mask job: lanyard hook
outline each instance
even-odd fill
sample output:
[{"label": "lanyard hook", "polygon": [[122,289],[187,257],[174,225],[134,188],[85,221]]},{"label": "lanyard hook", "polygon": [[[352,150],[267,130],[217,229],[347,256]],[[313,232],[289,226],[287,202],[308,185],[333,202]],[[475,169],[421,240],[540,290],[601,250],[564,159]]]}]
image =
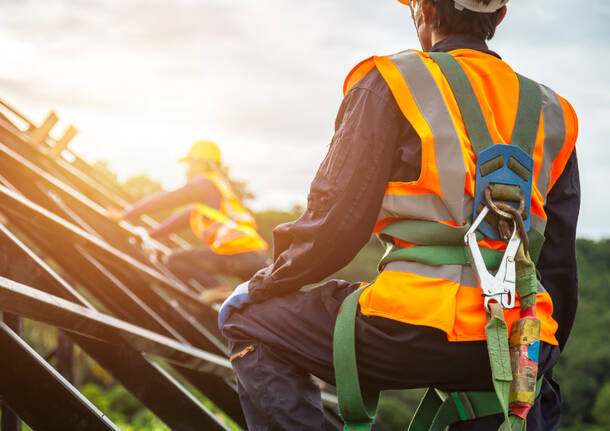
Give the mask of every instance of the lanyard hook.
[{"label": "lanyard hook", "polygon": [[477,278],[478,286],[482,289],[485,300],[485,307],[489,311],[489,302],[493,300],[501,305],[505,309],[509,309],[514,308],[515,304],[516,270],[515,261],[515,257],[521,243],[518,231],[517,223],[513,223],[513,230],[499,267],[495,275],[493,275],[488,271],[476,238],[476,229],[486,217],[490,210],[486,205],[480,213],[464,237],[465,242],[471,258],[471,264]]}]

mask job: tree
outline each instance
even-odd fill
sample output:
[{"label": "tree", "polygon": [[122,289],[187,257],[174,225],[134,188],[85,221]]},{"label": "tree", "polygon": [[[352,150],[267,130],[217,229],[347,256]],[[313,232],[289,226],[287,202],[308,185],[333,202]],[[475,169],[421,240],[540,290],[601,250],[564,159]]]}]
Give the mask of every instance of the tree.
[{"label": "tree", "polygon": [[135,202],[141,199],[163,190],[163,189],[160,183],[151,179],[146,175],[138,175],[127,179],[122,185],[123,189],[132,197]]}]

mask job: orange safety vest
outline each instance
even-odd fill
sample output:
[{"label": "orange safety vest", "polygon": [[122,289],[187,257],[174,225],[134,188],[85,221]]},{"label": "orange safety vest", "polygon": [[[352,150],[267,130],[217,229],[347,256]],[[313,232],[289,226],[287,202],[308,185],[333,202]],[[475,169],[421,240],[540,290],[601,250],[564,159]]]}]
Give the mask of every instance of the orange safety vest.
[{"label": "orange safety vest", "polygon": [[[344,95],[372,69],[376,67],[389,87],[400,109],[421,139],[422,167],[420,177],[413,182],[390,182],[387,187],[375,231],[379,233],[386,227],[401,220],[423,220],[463,227],[473,212],[476,160],[460,111],[446,78],[432,58],[424,52],[412,50],[389,56],[369,58],[355,67],[345,80]],[[400,260],[387,263],[375,281],[362,294],[359,301],[362,314],[379,316],[411,324],[433,327],[446,332],[449,341],[474,341],[485,340],[486,309],[473,270],[469,265],[447,265],[433,266],[415,261]],[[542,100],[541,119],[534,151],[534,172],[530,227],[543,235],[547,218],[544,208],[547,196],[562,172],[574,148],[578,130],[576,114],[568,102],[541,84]],[[518,77],[508,64],[494,56],[470,49],[458,49],[450,52],[458,61],[468,76],[481,107],[494,143],[510,144],[519,100]],[[541,322],[541,340],[551,344],[558,344],[555,335],[558,326],[552,317],[553,307],[551,297],[540,284],[537,299],[537,314]],[[479,242],[480,247],[503,251],[506,243],[486,238]],[[518,298],[515,308],[504,312],[508,328],[520,317]],[[411,247],[415,245],[397,239],[384,237],[392,246]]]},{"label": "orange safety vest", "polygon": [[214,185],[221,195],[220,209],[216,210],[200,203],[191,206],[190,225],[192,231],[197,238],[204,240],[211,250],[218,254],[229,255],[259,250],[268,250],[268,243],[256,232],[257,228],[255,220],[232,190],[228,182],[219,174],[215,172],[208,172],[203,175]]}]

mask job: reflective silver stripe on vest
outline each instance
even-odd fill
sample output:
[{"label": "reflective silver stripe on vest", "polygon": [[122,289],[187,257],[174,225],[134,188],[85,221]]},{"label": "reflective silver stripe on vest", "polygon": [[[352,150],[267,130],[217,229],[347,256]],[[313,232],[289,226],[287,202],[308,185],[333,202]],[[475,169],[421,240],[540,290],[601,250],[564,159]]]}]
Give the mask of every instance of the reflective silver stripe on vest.
[{"label": "reflective silver stripe on vest", "polygon": [[406,218],[435,221],[444,220],[452,220],[452,217],[443,203],[435,194],[411,195],[386,194],[383,199],[382,207],[379,218],[382,219],[387,217],[400,218]]},{"label": "reflective silver stripe on vest", "polygon": [[538,189],[544,198],[544,203],[546,203],[548,188],[550,184],[550,177],[553,163],[563,147],[566,135],[566,128],[563,109],[556,93],[544,85],[540,85],[542,92],[542,106],[545,136],[544,145],[544,152],[542,164],[536,185]]},{"label": "reflective silver stripe on vest", "polygon": [[[416,210],[418,201],[412,200],[418,196],[408,195],[394,195],[386,202],[391,206],[390,213],[394,209],[406,210],[399,215],[403,218],[423,218],[429,220],[447,221],[451,220],[459,222],[464,221],[463,207],[464,189],[466,170],[464,165],[461,144],[454,124],[443,96],[436,82],[419,54],[412,51],[405,51],[389,57],[400,72],[410,91],[418,108],[431,130],[434,140],[434,148],[442,195],[442,205],[447,209],[441,212],[438,205],[432,201],[440,199],[434,195],[427,195],[419,196],[419,203],[424,203],[426,211]],[[420,213],[425,211],[424,218]]]},{"label": "reflective silver stripe on vest", "polygon": [[477,288],[477,283],[475,275],[470,266],[454,265],[449,265],[431,266],[417,262],[405,261],[396,261],[388,263],[383,270],[385,270],[414,274],[429,278],[438,278],[457,283],[463,286]]},{"label": "reflective silver stripe on vest", "polygon": [[[477,288],[477,282],[474,272],[470,266],[452,265],[431,266],[416,262],[406,261],[396,261],[388,263],[385,267],[384,270],[414,274],[429,278],[439,278],[460,284],[461,286]],[[539,280],[537,283],[537,293],[548,293]]]},{"label": "reflective silver stripe on vest", "polygon": [[548,294],[547,290],[544,287],[539,280],[537,283],[537,293],[546,293]]},{"label": "reflective silver stripe on vest", "polygon": [[543,235],[544,235],[546,224],[546,220],[541,217],[531,213],[530,228],[534,229]]}]

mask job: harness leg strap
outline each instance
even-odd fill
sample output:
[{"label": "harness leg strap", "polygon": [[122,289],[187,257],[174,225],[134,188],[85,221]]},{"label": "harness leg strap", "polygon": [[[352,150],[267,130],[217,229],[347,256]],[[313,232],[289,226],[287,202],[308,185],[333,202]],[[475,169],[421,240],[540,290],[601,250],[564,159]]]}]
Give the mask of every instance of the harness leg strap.
[{"label": "harness leg strap", "polygon": [[359,298],[366,286],[365,285],[348,296],[344,301],[339,311],[335,325],[333,340],[333,358],[340,415],[345,422],[344,431],[369,431],[374,422],[380,392],[362,394],[360,387],[356,360],[355,337],[355,324]]}]

